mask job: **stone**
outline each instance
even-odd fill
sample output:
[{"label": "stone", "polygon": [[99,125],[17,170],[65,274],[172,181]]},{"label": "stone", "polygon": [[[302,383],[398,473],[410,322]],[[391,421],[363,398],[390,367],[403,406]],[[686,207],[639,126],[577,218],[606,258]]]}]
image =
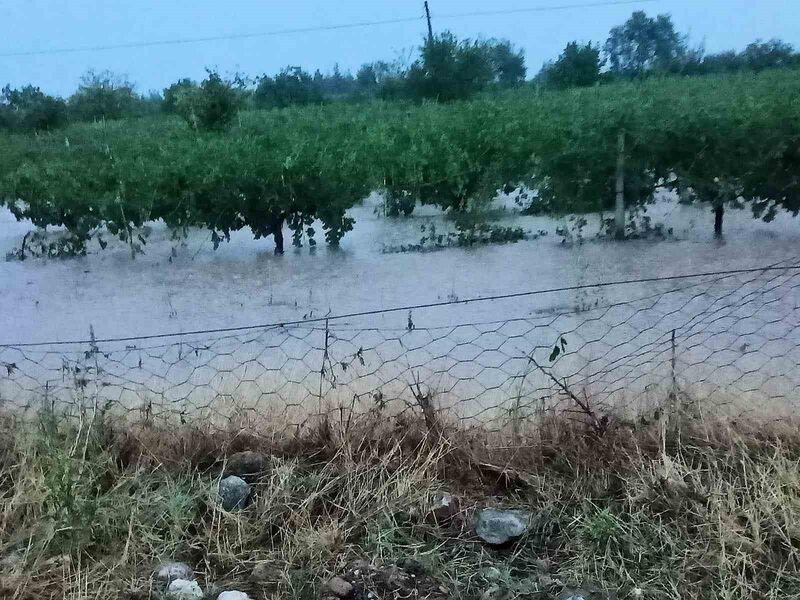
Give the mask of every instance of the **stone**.
[{"label": "stone", "polygon": [[257,480],[267,469],[269,463],[266,455],[258,452],[250,451],[243,451],[231,455],[227,457],[224,471],[224,476],[228,476],[235,475],[249,482]]},{"label": "stone", "polygon": [[250,600],[250,597],[246,593],[239,591],[223,591],[217,598],[217,600]]},{"label": "stone", "polygon": [[155,576],[157,580],[168,584],[172,581],[177,579],[186,580],[194,580],[193,570],[188,564],[180,562],[170,562],[161,564],[155,571]]},{"label": "stone", "polygon": [[325,584],[325,590],[331,593],[335,596],[342,599],[346,599],[351,597],[353,593],[353,585],[340,577],[334,577]]},{"label": "stone", "polygon": [[460,502],[457,498],[446,492],[434,496],[430,511],[430,520],[439,525],[448,525],[453,519],[453,518],[461,512],[461,507]]},{"label": "stone", "polygon": [[167,597],[171,600],[202,600],[204,597],[203,591],[197,583],[198,582],[181,579],[174,579],[169,585],[167,591]]},{"label": "stone", "polygon": [[488,544],[501,546],[519,539],[528,531],[531,515],[527,511],[512,509],[498,509],[489,508],[479,511],[476,519],[475,530],[479,538]]},{"label": "stone", "polygon": [[219,494],[223,509],[230,511],[245,507],[249,498],[251,489],[248,483],[238,476],[229,476],[222,479],[219,484]]}]

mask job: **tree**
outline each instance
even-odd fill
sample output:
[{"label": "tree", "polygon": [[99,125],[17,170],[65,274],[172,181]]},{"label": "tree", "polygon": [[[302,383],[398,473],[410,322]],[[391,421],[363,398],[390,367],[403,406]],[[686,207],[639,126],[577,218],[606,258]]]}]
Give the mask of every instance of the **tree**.
[{"label": "tree", "polygon": [[485,51],[488,55],[493,73],[493,79],[496,84],[505,87],[514,86],[524,82],[527,70],[525,65],[524,52],[521,50],[516,50],[509,41],[499,41],[491,40],[485,44]]},{"label": "tree", "polygon": [[659,15],[654,19],[649,17],[642,11],[635,11],[625,24],[612,28],[605,44],[604,51],[608,59],[611,73],[626,77],[641,77],[653,71],[668,71],[685,59],[688,51],[686,37],[676,32],[670,15]]},{"label": "tree", "polygon": [[318,70],[315,72],[313,80],[316,88],[322,95],[325,98],[346,96],[353,93],[356,89],[357,85],[355,78],[349,72],[343,74],[340,69],[338,64],[334,64],[334,69],[332,74],[324,74]]},{"label": "tree", "polygon": [[228,127],[238,112],[242,102],[241,94],[230,82],[226,81],[215,71],[208,71],[208,77],[197,87],[188,87],[178,94],[176,104],[176,110],[194,129],[213,130],[221,130]]},{"label": "tree", "polygon": [[2,90],[0,97],[0,111],[3,115],[0,120],[7,128],[25,131],[37,131],[54,129],[66,123],[67,119],[67,109],[66,104],[62,99],[44,94],[39,88],[29,85],[18,90],[12,89],[7,85]]},{"label": "tree", "polygon": [[544,66],[539,76],[544,83],[558,88],[579,87],[591,86],[598,82],[600,77],[600,69],[603,63],[600,57],[600,49],[589,43],[581,45],[574,41],[567,44],[563,52],[559,56],[557,60]]},{"label": "tree", "polygon": [[702,74],[715,73],[734,72],[742,69],[743,63],[739,54],[732,50],[705,56],[700,63],[698,70]]},{"label": "tree", "polygon": [[376,68],[376,63],[365,63],[358,69],[356,76],[356,82],[361,89],[372,90],[377,88],[379,84],[378,81],[378,76]]},{"label": "tree", "polygon": [[131,115],[135,112],[138,98],[134,90],[134,86],[124,78],[115,75],[109,71],[99,72],[90,71],[82,78],[78,91],[69,98],[68,105],[70,112],[75,119],[89,121],[101,119],[117,119]]},{"label": "tree", "polygon": [[186,93],[197,89],[197,83],[188,78],[183,78],[164,89],[163,94],[162,111],[171,114],[177,113],[177,106],[180,96]]},{"label": "tree", "polygon": [[783,67],[800,64],[800,54],[795,53],[792,45],[777,39],[774,39],[767,42],[762,42],[759,40],[748,45],[740,56],[743,64],[749,68],[757,72],[769,68]]},{"label": "tree", "polygon": [[494,79],[493,65],[484,45],[470,40],[458,41],[453,34],[446,32],[428,41],[421,49],[421,58],[412,64],[406,76],[408,93],[415,99],[433,99],[441,101],[450,101],[466,98],[483,89]]},{"label": "tree", "polygon": [[320,104],[324,99],[318,87],[314,82],[312,76],[299,67],[287,67],[274,77],[263,76],[259,81],[253,96],[258,107],[273,107],[282,108],[294,105]]},{"label": "tree", "polygon": [[683,72],[690,74],[702,74],[744,71],[748,70],[758,72],[766,69],[788,67],[800,65],[800,53],[795,52],[793,46],[778,39],[774,39],[767,42],[758,40],[748,45],[743,51],[738,53],[731,50],[699,57],[691,62]]},{"label": "tree", "polygon": [[392,100],[401,98],[407,95],[405,84],[405,77],[406,73],[398,62],[390,63],[383,61],[371,62],[361,66],[356,75],[356,83],[358,91],[363,95],[380,97],[385,100]]}]

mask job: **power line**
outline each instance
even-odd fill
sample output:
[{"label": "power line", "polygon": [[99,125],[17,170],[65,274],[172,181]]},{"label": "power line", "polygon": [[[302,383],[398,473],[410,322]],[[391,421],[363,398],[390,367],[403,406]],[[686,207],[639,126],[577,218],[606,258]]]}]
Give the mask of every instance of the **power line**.
[{"label": "power line", "polygon": [[61,54],[146,47],[200,43],[216,41],[245,39],[305,33],[338,30],[420,21],[423,17],[407,17],[401,18],[373,21],[366,21],[325,26],[318,26],[247,33],[219,35],[203,37],[126,43],[105,45],[72,47],[4,53],[0,53],[0,57],[16,57],[55,54]]},{"label": "power line", "polygon": [[718,271],[689,274],[611,281],[560,287],[456,300],[443,301],[347,313],[306,319],[224,328],[206,329],[183,332],[162,333],[149,335],[62,341],[15,343],[0,343],[0,348],[17,348],[128,342],[188,336],[228,333],[293,326],[359,317],[410,311],[423,309],[534,296],[562,292],[634,284],[663,282],[696,278],[782,271],[800,270],[800,264],[784,266],[774,265],[756,268]]},{"label": "power line", "polygon": [[[89,46],[81,46],[0,53],[0,58],[76,53],[175,45],[179,45],[217,41],[234,40],[297,34],[352,29],[424,21],[426,17],[421,15],[414,17],[405,17],[381,20],[355,22],[323,26],[314,26],[257,32],[219,35],[193,38],[185,38]],[[628,5],[655,2],[659,0],[604,0],[602,1],[502,10],[492,10],[434,15],[435,18],[444,19],[478,17],[485,16],[559,11],[572,9]]]},{"label": "power line", "polygon": [[519,14],[527,13],[548,12],[574,9],[613,6],[622,6],[635,4],[650,3],[660,1],[658,0],[618,0],[614,1],[603,1],[534,7],[514,9],[491,10],[459,13],[440,14],[434,13],[433,18],[455,18]]}]

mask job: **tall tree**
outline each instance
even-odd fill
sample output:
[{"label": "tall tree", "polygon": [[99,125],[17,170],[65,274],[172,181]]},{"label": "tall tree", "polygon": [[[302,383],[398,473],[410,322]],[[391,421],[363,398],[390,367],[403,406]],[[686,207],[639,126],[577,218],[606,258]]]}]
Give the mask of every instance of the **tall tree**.
[{"label": "tall tree", "polygon": [[600,56],[600,49],[592,44],[580,45],[574,41],[567,44],[567,45],[556,61],[546,64],[537,78],[544,84],[559,88],[592,86],[599,81],[601,67],[603,63]]},{"label": "tall tree", "polygon": [[509,42],[493,40],[484,41],[458,40],[451,32],[445,32],[427,41],[420,49],[420,58],[412,64],[405,76],[405,81],[408,94],[417,99],[427,98],[442,101],[449,101],[467,98],[493,84],[506,86],[517,84],[523,81],[526,73],[522,51],[515,50]]},{"label": "tall tree", "polygon": [[688,51],[686,37],[677,32],[669,15],[659,15],[654,19],[649,17],[642,11],[636,11],[624,24],[613,28],[605,44],[604,50],[612,73],[627,77],[641,77],[652,71],[667,71],[685,59]]},{"label": "tall tree", "polygon": [[524,51],[515,49],[511,43],[505,40],[501,41],[489,40],[485,46],[492,67],[494,82],[502,86],[513,86],[522,83],[525,79],[527,71],[525,64]]}]

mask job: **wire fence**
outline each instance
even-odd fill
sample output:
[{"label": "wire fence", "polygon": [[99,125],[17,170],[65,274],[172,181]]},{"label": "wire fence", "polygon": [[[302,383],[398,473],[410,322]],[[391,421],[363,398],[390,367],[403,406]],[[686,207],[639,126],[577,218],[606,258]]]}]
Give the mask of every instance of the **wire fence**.
[{"label": "wire fence", "polygon": [[34,411],[44,406],[74,413],[90,407],[137,422],[201,421],[222,426],[243,420],[262,420],[281,427],[299,427],[323,417],[346,421],[371,413],[390,417],[433,409],[443,422],[505,432],[557,411],[577,412],[598,430],[612,420],[631,419],[663,410],[781,419],[796,413],[800,384],[800,263],[785,263],[762,269],[581,286],[480,299],[468,311],[463,301],[235,329],[99,340],[93,334],[83,341],[0,345],[0,407],[15,411]]}]

